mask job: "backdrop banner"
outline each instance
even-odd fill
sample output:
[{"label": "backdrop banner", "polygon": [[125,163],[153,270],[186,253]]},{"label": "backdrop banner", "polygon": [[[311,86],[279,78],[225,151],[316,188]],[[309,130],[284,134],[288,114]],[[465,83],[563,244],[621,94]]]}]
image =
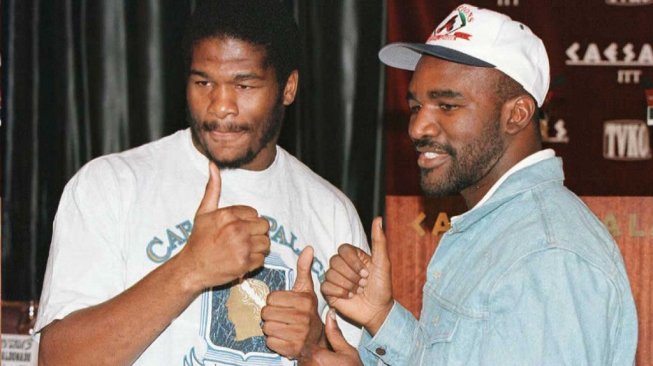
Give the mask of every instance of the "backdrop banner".
[{"label": "backdrop banner", "polygon": [[[590,196],[648,196],[653,195],[653,165],[650,136],[653,129],[653,99],[647,104],[647,95],[653,87],[653,0],[595,0],[579,1],[557,0],[475,0],[471,4],[504,13],[527,25],[545,42],[551,65],[551,87],[543,107],[543,114],[540,120],[546,147],[552,148],[563,158],[567,185],[577,194]],[[390,195],[420,195],[414,149],[407,135],[408,109],[406,98],[410,72],[387,67],[386,122],[387,142],[386,193]],[[388,42],[425,42],[438,23],[464,0],[388,0]]]}]

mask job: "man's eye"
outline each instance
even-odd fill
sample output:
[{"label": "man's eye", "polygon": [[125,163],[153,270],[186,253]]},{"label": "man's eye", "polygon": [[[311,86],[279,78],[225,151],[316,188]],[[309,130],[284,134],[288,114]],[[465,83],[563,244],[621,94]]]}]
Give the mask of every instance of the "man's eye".
[{"label": "man's eye", "polygon": [[439,107],[441,110],[446,111],[452,111],[457,109],[458,107],[457,105],[447,104],[440,104]]},{"label": "man's eye", "polygon": [[199,81],[195,81],[195,84],[199,86],[205,87],[210,85],[210,82],[205,80],[197,80]]},{"label": "man's eye", "polygon": [[237,88],[240,89],[246,90],[251,89],[254,87],[250,85],[241,84],[237,84]]},{"label": "man's eye", "polygon": [[421,106],[419,105],[412,105],[414,106],[409,106],[409,109],[411,114],[415,114],[419,112],[421,108]]}]

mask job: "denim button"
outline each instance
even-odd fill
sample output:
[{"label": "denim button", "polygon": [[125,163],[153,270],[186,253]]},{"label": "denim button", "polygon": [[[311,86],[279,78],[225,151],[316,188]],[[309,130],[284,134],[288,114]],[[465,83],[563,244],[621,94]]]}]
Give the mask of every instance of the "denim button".
[{"label": "denim button", "polygon": [[380,347],[378,347],[375,351],[377,355],[382,356],[386,354],[386,352],[384,348]]}]

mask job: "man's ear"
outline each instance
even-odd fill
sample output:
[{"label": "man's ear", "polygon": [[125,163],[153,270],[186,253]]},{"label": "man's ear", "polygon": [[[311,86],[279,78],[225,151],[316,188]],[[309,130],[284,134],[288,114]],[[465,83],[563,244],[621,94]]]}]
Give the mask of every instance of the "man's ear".
[{"label": "man's ear", "polygon": [[297,70],[293,70],[290,74],[286,82],[283,92],[283,105],[287,106],[293,103],[297,92],[299,75]]},{"label": "man's ear", "polygon": [[505,132],[510,135],[514,135],[516,134],[525,128],[530,124],[537,109],[535,102],[529,95],[520,95],[505,102],[503,108],[503,113],[509,117],[505,119],[504,128]]}]

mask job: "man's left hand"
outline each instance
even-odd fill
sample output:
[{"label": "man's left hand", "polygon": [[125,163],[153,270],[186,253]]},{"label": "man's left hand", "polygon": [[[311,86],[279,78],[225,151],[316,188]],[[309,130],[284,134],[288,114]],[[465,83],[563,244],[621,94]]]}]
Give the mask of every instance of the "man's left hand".
[{"label": "man's left hand", "polygon": [[293,359],[299,359],[306,355],[313,346],[326,344],[324,336],[324,327],[317,310],[317,298],[315,294],[311,271],[313,259],[313,248],[309,246],[303,250],[298,259],[297,266],[297,278],[291,291],[275,291],[270,293],[267,298],[267,303],[261,312],[261,317],[264,322],[262,330],[266,337],[266,343],[268,347],[281,355]]}]

